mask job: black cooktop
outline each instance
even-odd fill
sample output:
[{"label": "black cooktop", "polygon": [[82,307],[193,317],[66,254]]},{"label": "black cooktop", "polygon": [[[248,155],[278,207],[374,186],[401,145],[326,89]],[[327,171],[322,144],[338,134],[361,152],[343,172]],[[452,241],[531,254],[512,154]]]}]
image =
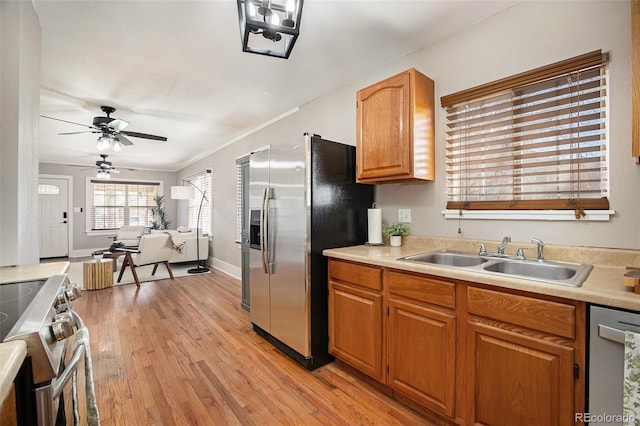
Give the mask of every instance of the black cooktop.
[{"label": "black cooktop", "polygon": [[33,281],[14,283],[9,283],[0,285],[0,342],[4,341],[7,335],[35,297],[38,291],[42,288],[46,281]]}]

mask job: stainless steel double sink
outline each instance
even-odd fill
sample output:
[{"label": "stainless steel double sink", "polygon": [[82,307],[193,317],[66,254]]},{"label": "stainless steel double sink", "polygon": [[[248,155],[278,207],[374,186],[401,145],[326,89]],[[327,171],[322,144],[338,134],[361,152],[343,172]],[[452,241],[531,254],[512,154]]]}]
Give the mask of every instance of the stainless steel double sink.
[{"label": "stainless steel double sink", "polygon": [[440,250],[398,258],[397,260],[462,269],[489,274],[514,277],[548,283],[576,287],[581,286],[593,268],[593,265],[568,262],[554,261],[521,260],[505,258],[496,258],[454,251]]}]

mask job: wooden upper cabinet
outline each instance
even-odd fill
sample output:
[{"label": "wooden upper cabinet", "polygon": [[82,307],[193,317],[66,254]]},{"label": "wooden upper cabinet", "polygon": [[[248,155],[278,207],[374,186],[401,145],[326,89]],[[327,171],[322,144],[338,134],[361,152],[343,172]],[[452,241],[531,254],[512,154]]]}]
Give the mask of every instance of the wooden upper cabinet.
[{"label": "wooden upper cabinet", "polygon": [[357,92],[357,135],[356,139],[357,157],[357,181],[363,183],[379,183],[424,180],[430,181],[435,178],[434,143],[434,81],[412,68]]}]

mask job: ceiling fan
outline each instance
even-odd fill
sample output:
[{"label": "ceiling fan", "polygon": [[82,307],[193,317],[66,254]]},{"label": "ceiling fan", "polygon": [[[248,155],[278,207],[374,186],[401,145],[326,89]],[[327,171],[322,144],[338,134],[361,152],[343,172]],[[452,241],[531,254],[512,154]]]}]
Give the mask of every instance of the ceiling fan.
[{"label": "ceiling fan", "polygon": [[[112,162],[107,160],[108,154],[99,154],[101,159],[96,161],[94,167],[86,168],[82,170],[90,170],[95,168],[96,172],[96,177],[99,179],[110,179],[112,173],[117,174],[123,173],[121,170],[114,167]],[[70,165],[68,166],[75,167],[86,167],[88,166]],[[133,169],[125,169],[128,170],[135,170]]]},{"label": "ceiling fan", "polygon": [[98,150],[105,150],[110,148],[115,151],[119,151],[122,145],[130,146],[134,143],[125,136],[141,138],[160,141],[167,141],[166,137],[136,132],[122,130],[129,125],[129,123],[119,119],[109,116],[116,111],[114,107],[108,106],[100,106],[101,110],[107,115],[105,117],[98,116],[93,118],[92,126],[43,115],[41,117],[54,120],[81,126],[91,129],[83,131],[59,133],[59,135],[66,135],[86,133],[97,133],[101,135],[98,139],[97,143]]}]

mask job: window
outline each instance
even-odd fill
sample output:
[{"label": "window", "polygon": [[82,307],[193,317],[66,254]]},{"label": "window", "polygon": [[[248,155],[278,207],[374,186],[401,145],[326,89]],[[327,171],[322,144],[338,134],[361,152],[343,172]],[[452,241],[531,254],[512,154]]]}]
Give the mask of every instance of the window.
[{"label": "window", "polygon": [[606,115],[606,54],[596,51],[584,55],[441,98],[442,106],[446,108],[447,122],[446,166],[448,210],[575,210],[577,218],[586,209],[608,209],[608,183]]},{"label": "window", "polygon": [[[186,179],[189,182],[199,189],[195,191],[195,199],[188,201],[188,208],[187,212],[188,226],[195,229],[200,228],[202,234],[209,234],[211,226],[210,202],[211,198],[211,194],[210,190],[211,186],[211,170],[205,170]],[[197,223],[199,209],[202,201],[202,205],[200,215],[200,224]],[[203,193],[205,197],[203,201]]]},{"label": "window", "polygon": [[236,239],[237,243],[242,241],[242,194],[242,164],[236,160]]},{"label": "window", "polygon": [[60,191],[60,187],[59,187],[55,185],[43,184],[39,184],[38,187],[38,194],[41,195],[59,195]]},{"label": "window", "polygon": [[[249,184],[249,167],[250,157],[247,155],[236,159],[236,242],[240,244],[243,240],[243,225],[248,227],[248,222],[249,196],[248,192]],[[244,232],[249,232],[245,227]],[[244,237],[248,240],[248,234]]]},{"label": "window", "polygon": [[139,182],[109,181],[90,179],[88,183],[87,206],[88,230],[94,231],[113,230],[117,229],[124,225],[142,226],[149,227],[153,219],[151,209],[155,204],[154,197],[161,192],[161,184],[157,182]]}]

